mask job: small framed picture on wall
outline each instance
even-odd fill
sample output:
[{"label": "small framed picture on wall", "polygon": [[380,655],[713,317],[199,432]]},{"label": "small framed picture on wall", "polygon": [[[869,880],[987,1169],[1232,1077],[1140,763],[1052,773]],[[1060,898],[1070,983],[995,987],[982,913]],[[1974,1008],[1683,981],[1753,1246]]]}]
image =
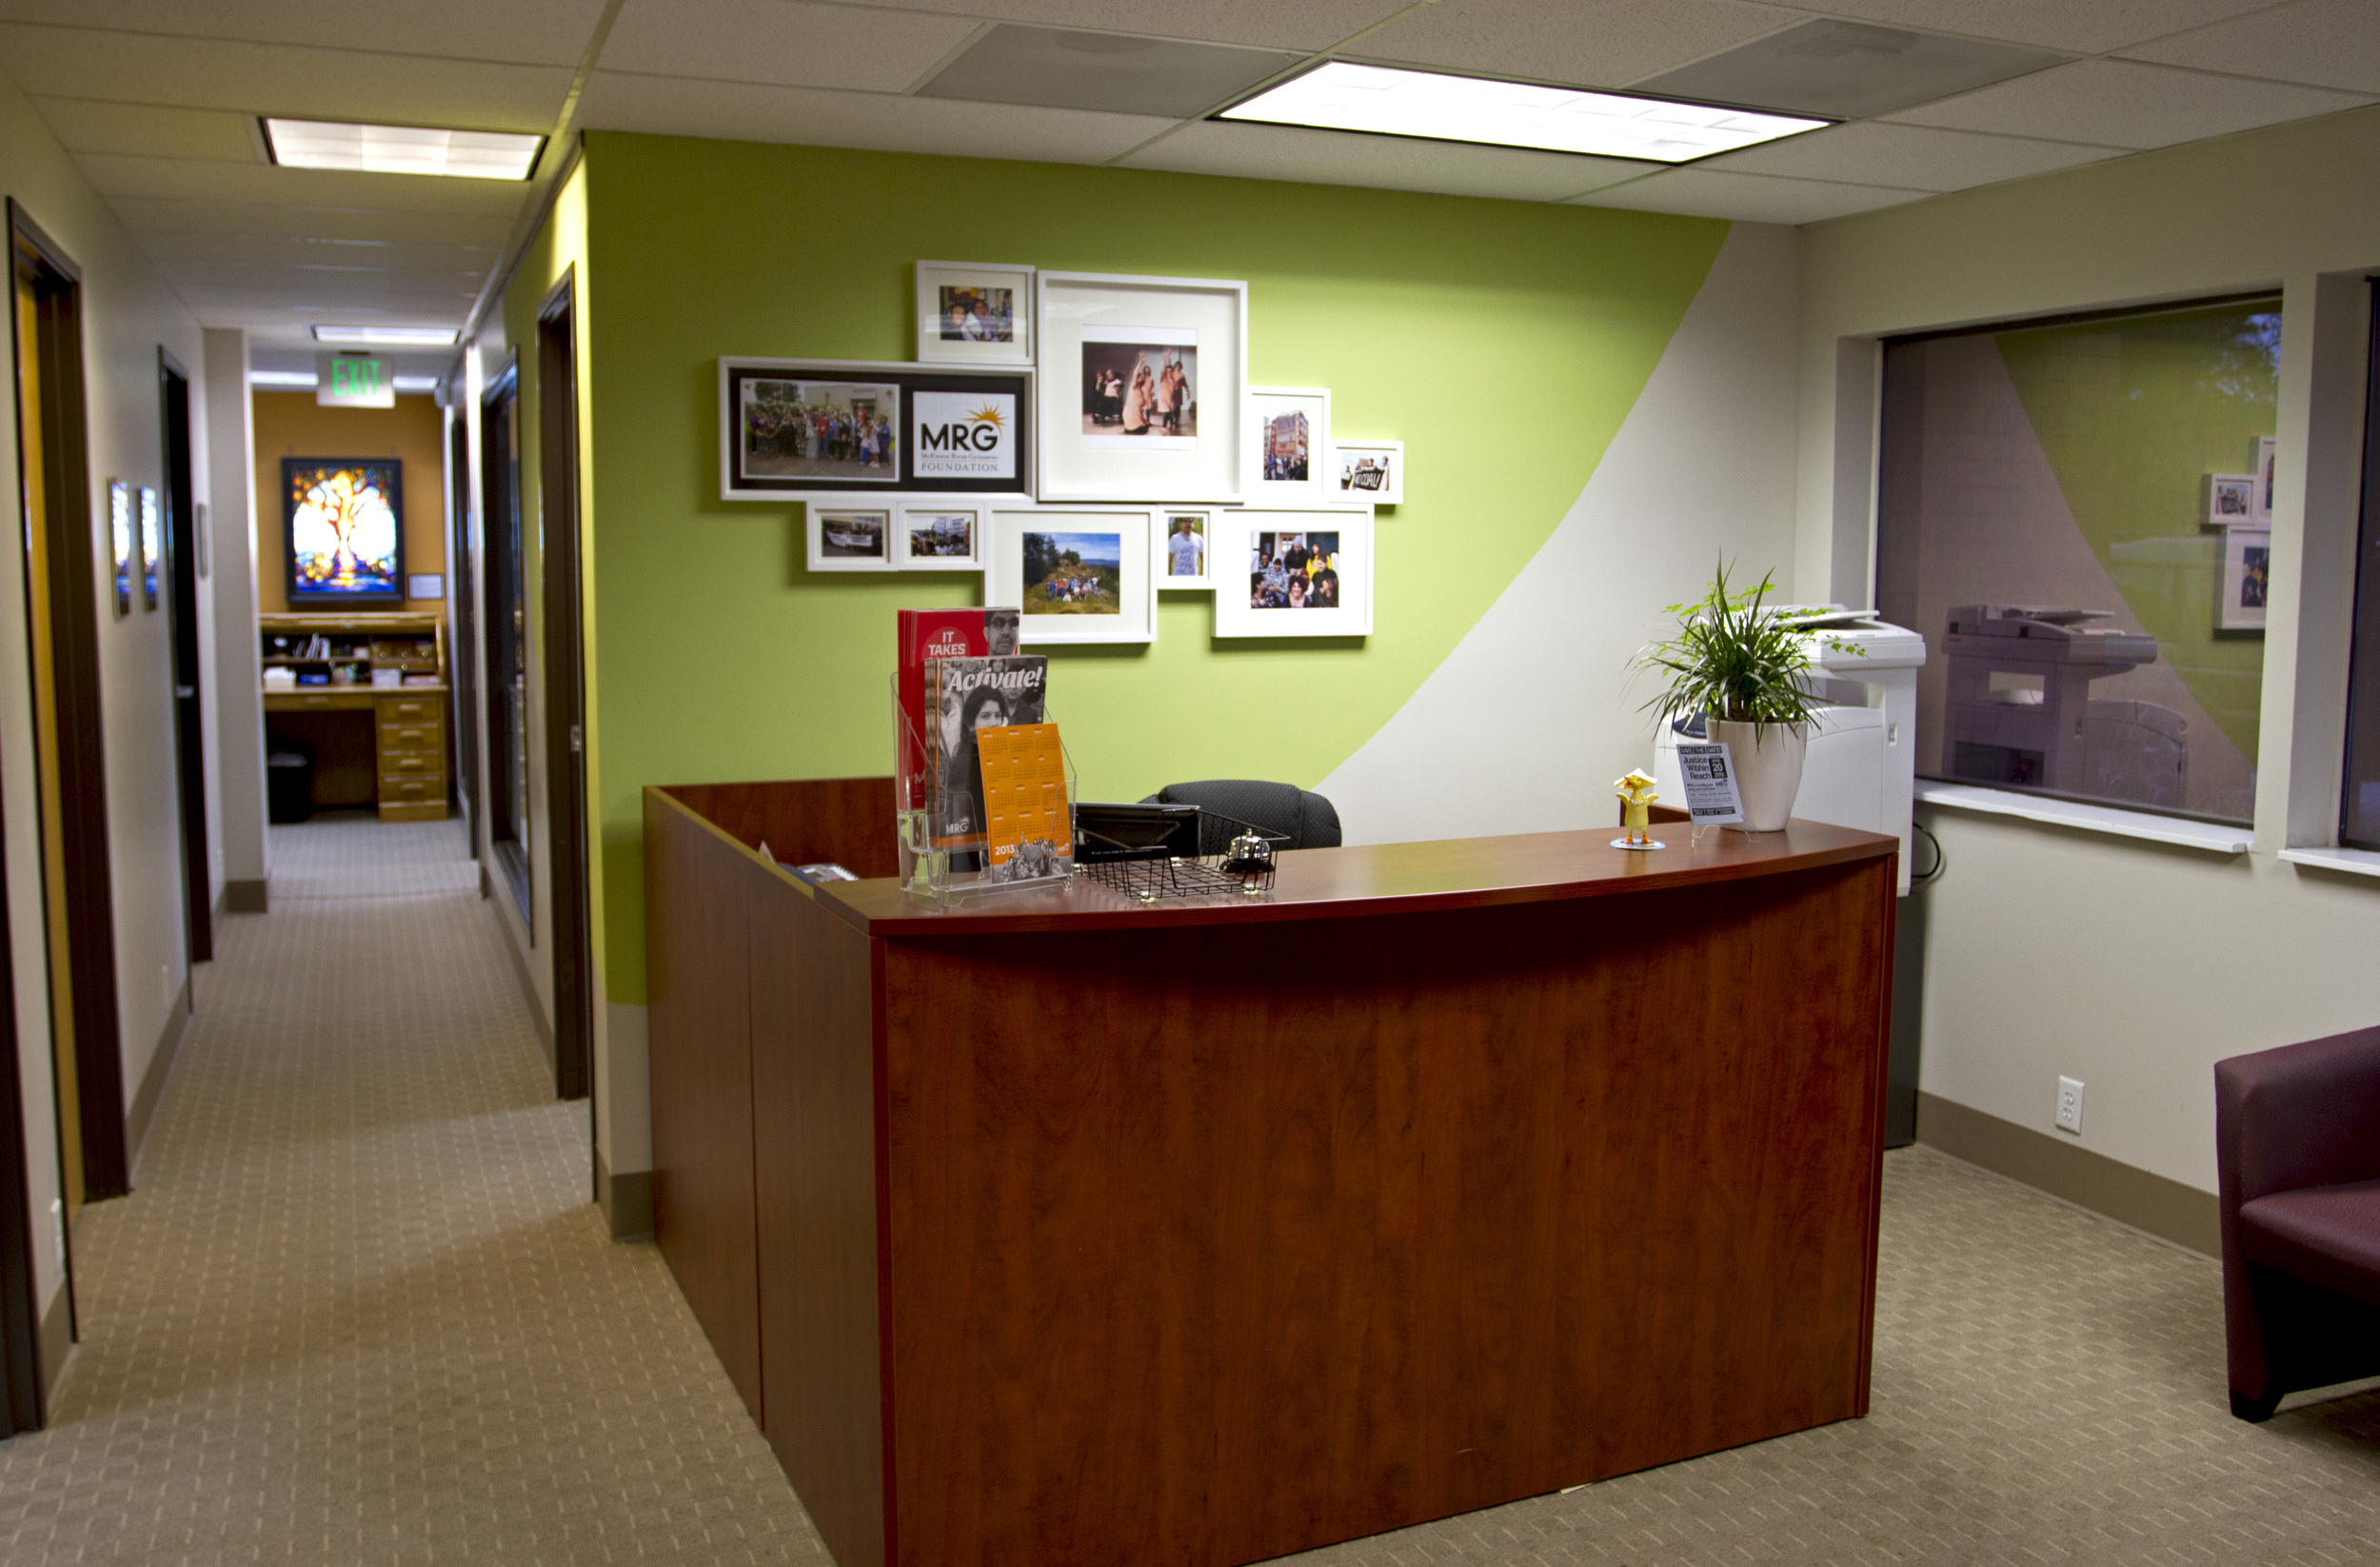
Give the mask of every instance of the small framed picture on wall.
[{"label": "small framed picture on wall", "polygon": [[135,530],[137,526],[131,486],[123,480],[110,480],[108,485],[113,577],[113,609],[115,617],[121,619],[130,614],[137,548]]},{"label": "small framed picture on wall", "polygon": [[138,493],[138,573],[142,585],[143,606],[146,611],[156,611],[159,602],[159,565],[164,550],[158,490],[149,486],[140,486]]},{"label": "small framed picture on wall", "polygon": [[974,506],[936,504],[903,506],[895,538],[895,559],[901,568],[911,570],[980,570],[982,565],[981,514]]},{"label": "small framed picture on wall", "polygon": [[2271,536],[2270,530],[2240,526],[2227,529],[2222,544],[2222,565],[2218,577],[2217,630],[2261,630],[2265,628]]},{"label": "small framed picture on wall", "polygon": [[2209,474],[2207,480],[2205,524],[2211,526],[2237,526],[2252,525],[2257,483],[2255,476],[2244,474]]},{"label": "small framed picture on wall", "polygon": [[1401,505],[1404,457],[1402,442],[1341,442],[1335,443],[1335,501],[1345,504],[1368,503],[1382,506]]},{"label": "small framed picture on wall", "polygon": [[992,516],[986,602],[1021,606],[1021,641],[1027,645],[1071,643],[1149,643],[1156,635],[1156,578],[1152,570],[1152,514],[1146,510],[1081,507],[995,511]]},{"label": "small framed picture on wall", "polygon": [[1029,266],[926,261],[914,263],[916,292],[916,360],[928,364],[1029,366],[1034,363],[1033,301],[1035,268]]},{"label": "small framed picture on wall", "polygon": [[1330,505],[1340,498],[1331,461],[1330,392],[1325,388],[1250,387],[1247,429],[1243,444],[1248,455],[1241,491],[1249,505],[1293,506]]},{"label": "small framed picture on wall", "polygon": [[1326,511],[1248,511],[1216,515],[1215,636],[1220,638],[1340,637],[1368,635],[1372,632],[1373,516],[1368,509],[1344,508]]},{"label": "small framed picture on wall", "polygon": [[888,509],[854,507],[814,503],[805,506],[806,565],[810,570],[825,572],[878,571],[894,569],[892,514]]},{"label": "small framed picture on wall", "polygon": [[1165,508],[1158,513],[1161,535],[1156,564],[1160,590],[1208,589],[1215,585],[1212,572],[1212,515],[1208,510]]},{"label": "small framed picture on wall", "polygon": [[2277,438],[2272,436],[2258,437],[2255,444],[2254,483],[2251,518],[2259,526],[2270,527],[2272,504]]}]

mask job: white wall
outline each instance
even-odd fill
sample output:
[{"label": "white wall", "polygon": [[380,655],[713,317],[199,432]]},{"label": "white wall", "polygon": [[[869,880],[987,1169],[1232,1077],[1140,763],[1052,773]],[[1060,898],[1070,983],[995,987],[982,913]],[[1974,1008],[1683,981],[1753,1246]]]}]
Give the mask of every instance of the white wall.
[{"label": "white wall", "polygon": [[203,393],[208,412],[209,575],[201,595],[212,604],[213,702],[208,705],[210,744],[209,800],[219,831],[218,880],[262,883],[268,876],[260,652],[256,634],[253,428],[248,381],[248,353],[244,331],[233,329],[206,330]]},{"label": "white wall", "polygon": [[2284,844],[2327,842],[2335,812],[2353,533],[2365,306],[2355,274],[2380,265],[2380,110],[2365,109],[1838,220],[1806,229],[1802,266],[1796,593],[1864,600],[1872,586],[1866,465],[1872,463],[1874,338],[1898,332],[2282,286],[2285,312],[2277,486],[2253,854],[2236,859],[1938,809],[1929,815],[1949,860],[1932,899],[1922,1084],[1929,1093],[2049,1133],[2057,1074],[2087,1081],[2085,1148],[2201,1189],[2214,1188],[2211,1063],[2222,1057],[2380,1022],[2357,960],[2380,938],[2380,883],[2281,863]]}]

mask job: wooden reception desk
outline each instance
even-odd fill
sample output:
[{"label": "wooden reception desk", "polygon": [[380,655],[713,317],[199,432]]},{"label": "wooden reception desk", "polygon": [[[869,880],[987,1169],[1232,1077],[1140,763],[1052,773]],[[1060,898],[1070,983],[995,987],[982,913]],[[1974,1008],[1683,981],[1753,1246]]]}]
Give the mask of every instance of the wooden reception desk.
[{"label": "wooden reception desk", "polygon": [[839,1563],[1245,1563],[1536,1495],[1865,1413],[1874,1279],[1895,842],[1799,821],[1778,835],[1718,834],[1646,855],[1610,848],[1611,830],[1289,853],[1263,901],[1145,908],[1090,884],[941,912],[879,879],[815,892],[751,852],[890,870],[888,779],[646,789],[645,805],[657,1236],[681,1285]]}]

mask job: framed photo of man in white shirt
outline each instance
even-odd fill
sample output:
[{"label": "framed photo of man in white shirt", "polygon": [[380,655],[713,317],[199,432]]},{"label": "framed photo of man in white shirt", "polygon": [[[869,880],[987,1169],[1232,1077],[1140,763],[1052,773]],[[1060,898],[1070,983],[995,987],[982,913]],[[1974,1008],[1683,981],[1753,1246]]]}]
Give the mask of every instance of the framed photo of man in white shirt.
[{"label": "framed photo of man in white shirt", "polygon": [[1211,572],[1210,514],[1203,510],[1166,509],[1160,513],[1164,534],[1157,564],[1159,574],[1157,585],[1160,589],[1210,589],[1215,582]]}]

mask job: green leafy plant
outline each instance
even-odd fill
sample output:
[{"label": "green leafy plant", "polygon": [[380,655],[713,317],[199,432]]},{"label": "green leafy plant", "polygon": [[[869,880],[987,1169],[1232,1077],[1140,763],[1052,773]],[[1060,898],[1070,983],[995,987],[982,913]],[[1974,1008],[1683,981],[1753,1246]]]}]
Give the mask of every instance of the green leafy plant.
[{"label": "green leafy plant", "polygon": [[[1821,703],[1797,678],[1812,665],[1808,636],[1778,611],[1763,605],[1774,585],[1772,572],[1754,587],[1730,592],[1725,560],[1702,600],[1667,606],[1665,612],[1678,620],[1677,633],[1644,649],[1636,660],[1638,670],[1666,681],[1666,689],[1644,704],[1663,724],[1680,717],[1706,714],[1728,722],[1795,725],[1809,723]],[[1866,650],[1840,639],[1821,638],[1829,647],[1860,655]]]}]

